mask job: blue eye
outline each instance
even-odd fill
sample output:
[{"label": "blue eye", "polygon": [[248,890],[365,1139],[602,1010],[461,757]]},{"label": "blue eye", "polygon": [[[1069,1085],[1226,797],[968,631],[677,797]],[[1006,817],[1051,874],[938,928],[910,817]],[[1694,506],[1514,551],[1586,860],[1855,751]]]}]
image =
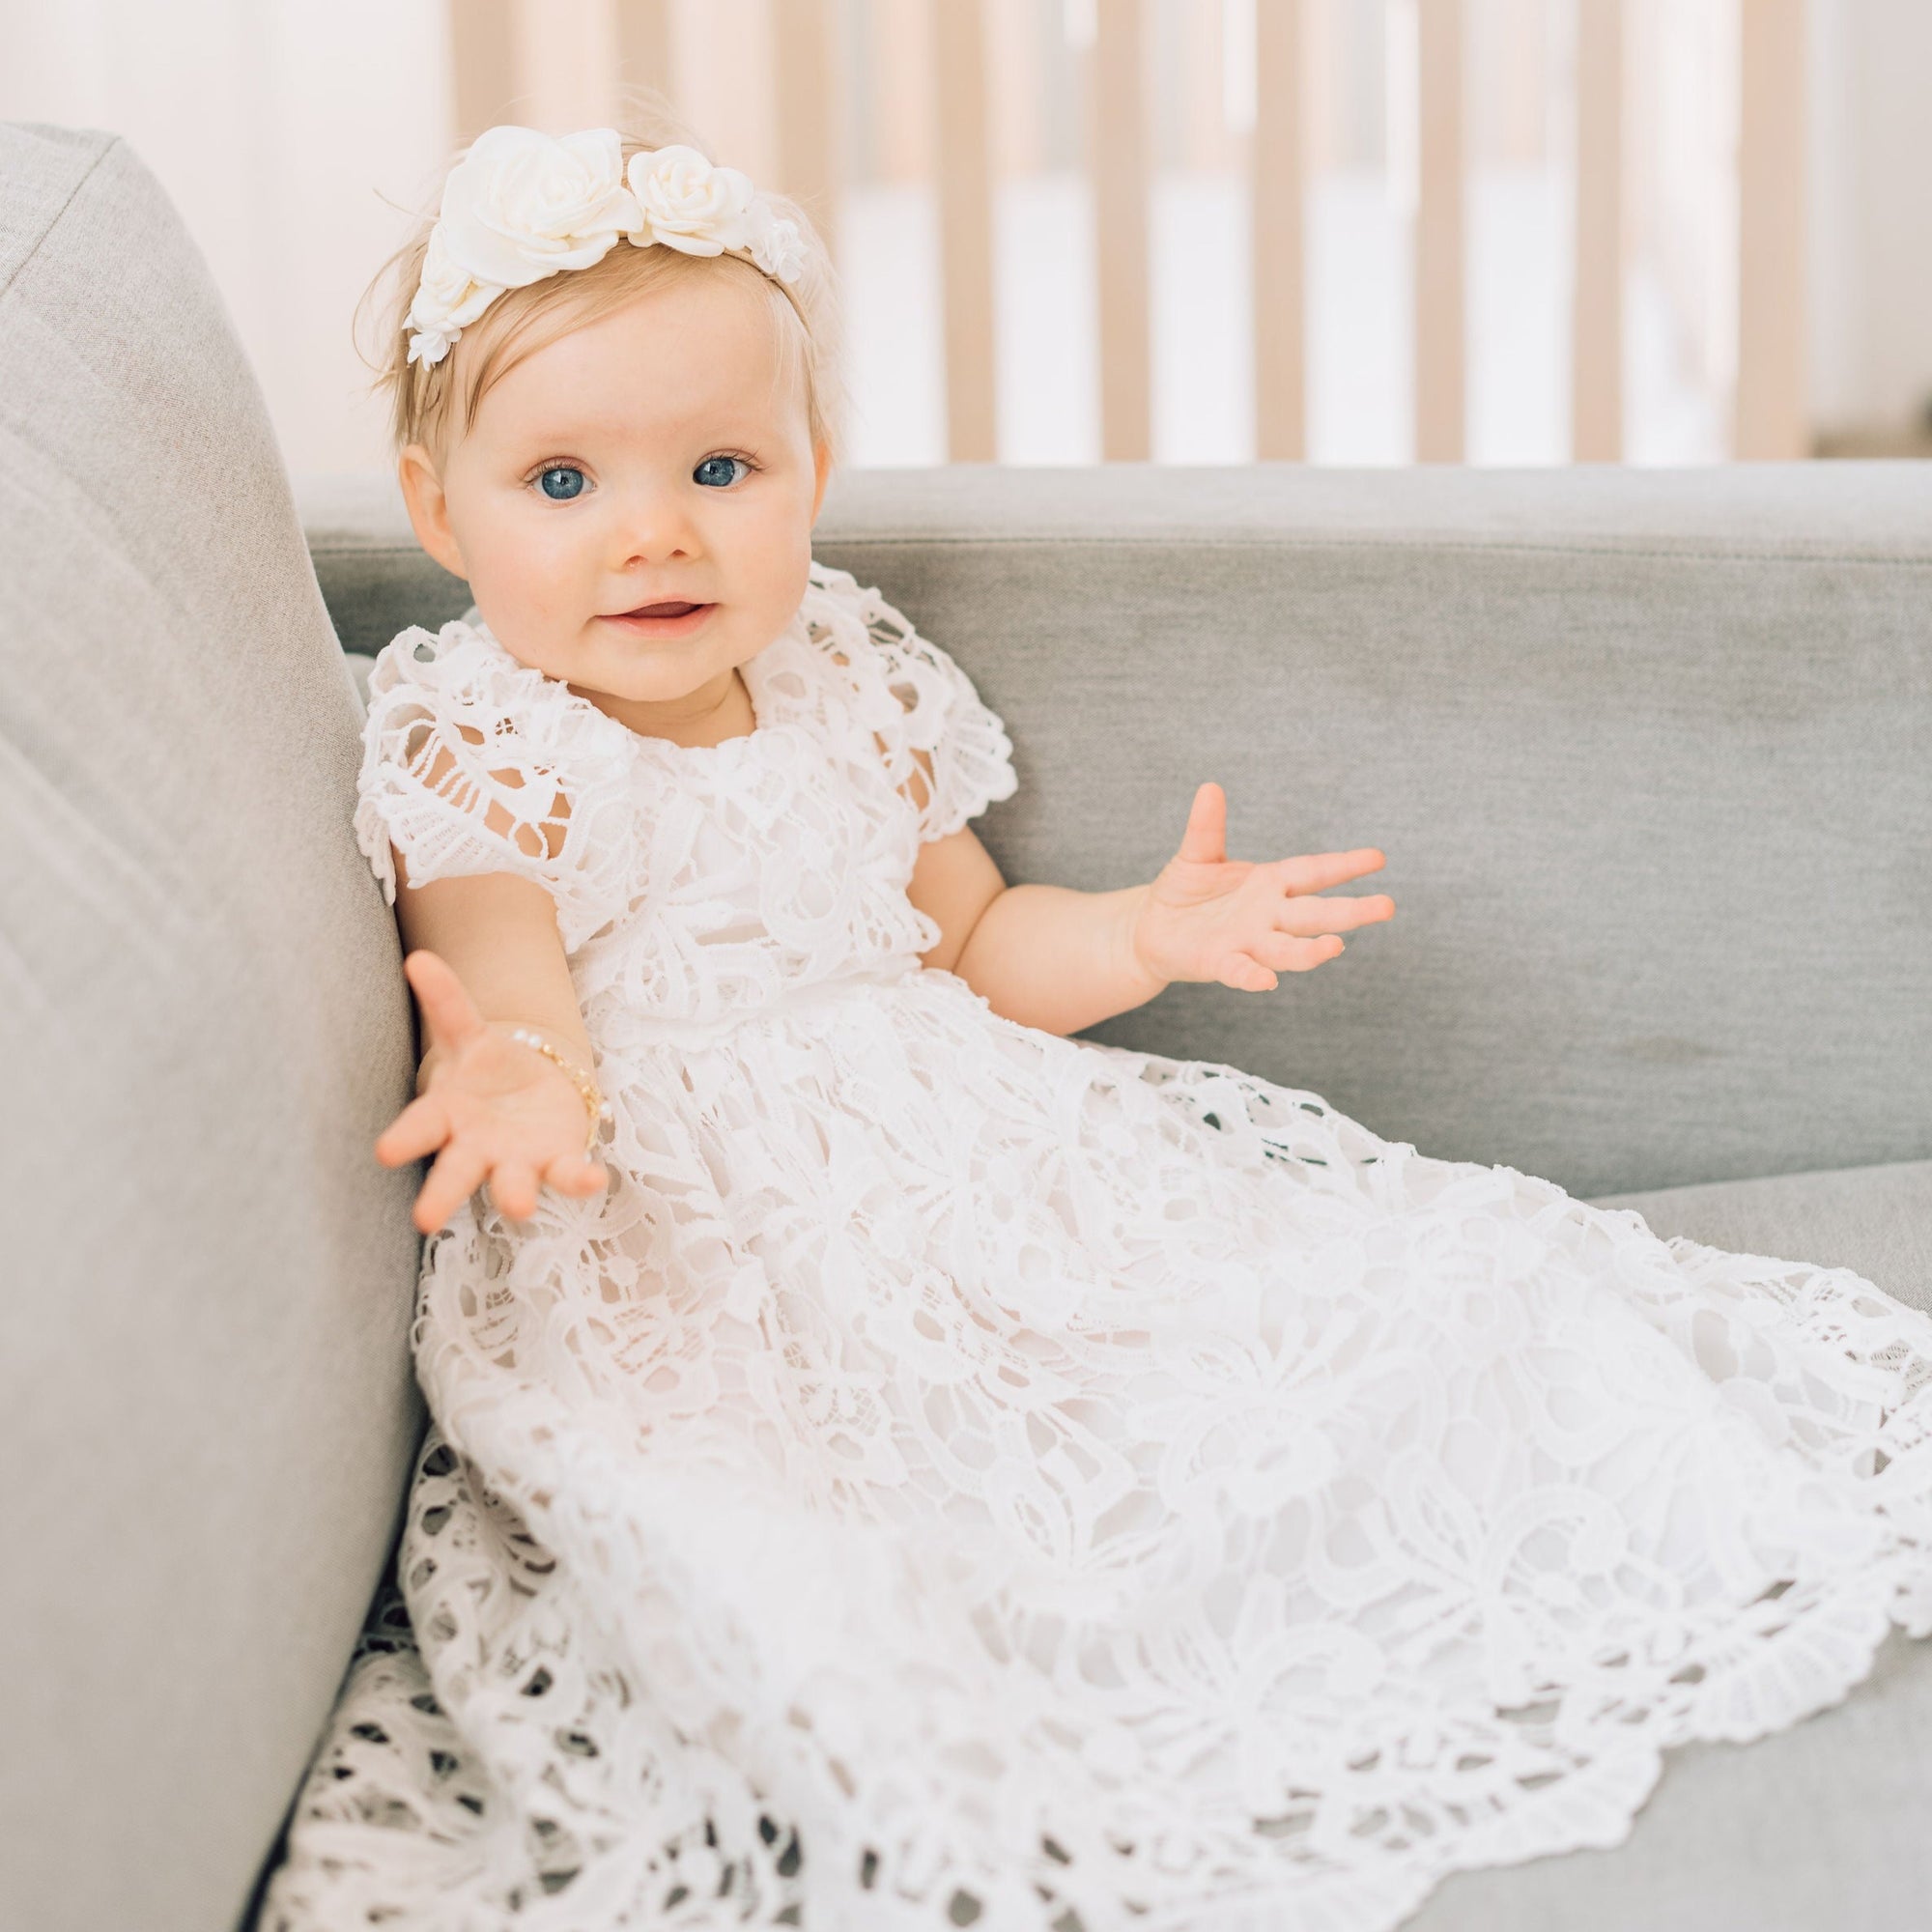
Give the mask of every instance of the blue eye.
[{"label": "blue eye", "polygon": [[547,497],[554,500],[569,500],[579,496],[584,487],[584,479],[582,471],[574,467],[558,466],[545,469],[538,478],[539,486]]},{"label": "blue eye", "polygon": [[742,474],[749,473],[750,466],[741,459],[733,456],[714,455],[703,460],[693,471],[694,481],[704,487],[726,488],[737,482]]}]

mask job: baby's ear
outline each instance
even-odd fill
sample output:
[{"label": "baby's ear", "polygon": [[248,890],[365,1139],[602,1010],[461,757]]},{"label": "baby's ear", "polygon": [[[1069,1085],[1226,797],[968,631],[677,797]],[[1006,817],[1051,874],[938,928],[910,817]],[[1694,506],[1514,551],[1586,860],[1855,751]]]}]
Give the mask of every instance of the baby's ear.
[{"label": "baby's ear", "polygon": [[431,453],[422,443],[411,443],[398,456],[398,479],[407,511],[417,539],[426,553],[452,574],[467,580],[468,574],[449,520],[446,495]]}]

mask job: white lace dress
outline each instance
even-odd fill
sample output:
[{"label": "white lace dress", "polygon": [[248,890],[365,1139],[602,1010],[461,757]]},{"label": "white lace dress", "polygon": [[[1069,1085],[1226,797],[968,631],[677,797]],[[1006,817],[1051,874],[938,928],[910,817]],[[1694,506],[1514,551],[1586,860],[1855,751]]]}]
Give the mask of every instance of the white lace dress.
[{"label": "white lace dress", "polygon": [[[509,869],[550,888],[610,1098],[608,1197],[544,1203],[521,1229],[473,1204],[426,1252],[414,1346],[433,1422],[414,1480],[391,1596],[372,1623],[298,1807],[262,1922],[270,1928],[736,1926],[1173,1932],[1381,1932],[1449,1870],[1621,1840],[1676,1742],[1757,1737],[1842,1697],[1891,1623],[1932,1629],[1932,1324],[1853,1274],[1673,1241],[1511,1168],[1436,1160],[1378,1137],[1310,1094],[1238,1072],[1062,1038],[1001,1018],[958,978],[918,964],[939,932],[904,896],[917,850],[1013,789],[1008,737],[951,660],[848,576],[817,570],[795,624],[745,668],[758,728],[698,750],[636,735],[464,622],[401,634],[375,671],[357,832],[385,880],[393,838],[415,878]],[[461,777],[432,792],[421,777],[443,749]]]}]

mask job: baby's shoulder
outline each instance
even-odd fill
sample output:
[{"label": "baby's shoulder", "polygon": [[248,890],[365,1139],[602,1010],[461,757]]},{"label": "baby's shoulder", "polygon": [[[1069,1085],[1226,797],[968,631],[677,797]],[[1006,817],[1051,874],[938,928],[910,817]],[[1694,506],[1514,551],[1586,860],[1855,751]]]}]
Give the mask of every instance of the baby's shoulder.
[{"label": "baby's shoulder", "polygon": [[412,882],[501,871],[531,878],[554,893],[565,948],[572,949],[628,901],[635,838],[628,729],[547,675],[512,657],[482,625],[456,618],[436,628],[409,626],[379,653],[372,670],[355,815],[357,841],[391,899],[397,885],[391,847],[405,855]]}]

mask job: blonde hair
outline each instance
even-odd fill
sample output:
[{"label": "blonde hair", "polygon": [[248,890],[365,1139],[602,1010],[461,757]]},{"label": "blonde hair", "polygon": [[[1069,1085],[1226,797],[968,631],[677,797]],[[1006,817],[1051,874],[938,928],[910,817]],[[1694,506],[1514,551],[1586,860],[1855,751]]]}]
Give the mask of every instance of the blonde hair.
[{"label": "blonde hair", "polygon": [[[409,362],[406,319],[418,284],[442,188],[440,179],[409,240],[384,264],[356,305],[354,326],[359,337],[363,315],[373,306],[381,327],[373,355],[356,349],[375,376],[369,391],[387,394],[392,452],[421,442],[440,468],[448,448],[468,431],[488,389],[520,360],[561,336],[657,290],[698,276],[729,276],[764,291],[788,375],[802,386],[811,441],[837,450],[842,399],[837,374],[837,301],[830,261],[822,240],[801,209],[787,198],[766,193],[776,213],[798,223],[806,263],[798,280],[781,284],[737,255],[692,256],[666,245],[613,245],[597,263],[503,293],[463,333],[439,363]],[[623,156],[676,143],[703,149],[654,94],[629,89],[619,132]]]}]

